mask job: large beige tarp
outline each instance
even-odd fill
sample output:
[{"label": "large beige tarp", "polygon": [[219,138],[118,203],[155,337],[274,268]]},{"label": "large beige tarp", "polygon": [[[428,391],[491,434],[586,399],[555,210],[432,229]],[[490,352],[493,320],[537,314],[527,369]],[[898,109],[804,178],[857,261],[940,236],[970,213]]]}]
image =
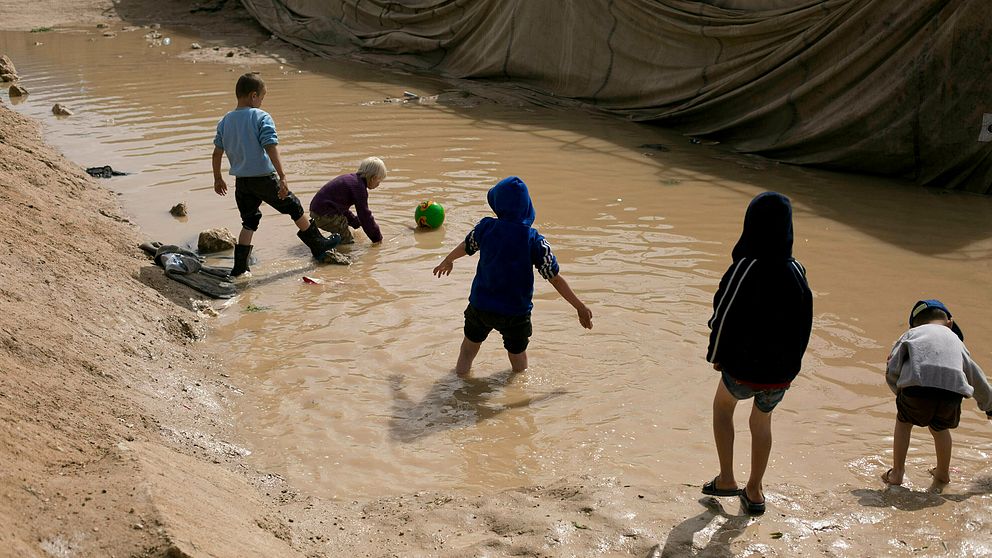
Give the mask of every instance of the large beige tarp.
[{"label": "large beige tarp", "polygon": [[710,0],[705,2],[673,0],[241,0],[261,24],[281,38],[317,53],[332,55],[351,49],[394,55],[396,62],[450,77],[508,80],[556,96],[573,98],[637,120],[657,122],[692,135],[718,140],[738,150],[794,163],[905,177],[922,184],[992,193],[992,143],[980,141],[984,115],[992,112],[992,0]]}]

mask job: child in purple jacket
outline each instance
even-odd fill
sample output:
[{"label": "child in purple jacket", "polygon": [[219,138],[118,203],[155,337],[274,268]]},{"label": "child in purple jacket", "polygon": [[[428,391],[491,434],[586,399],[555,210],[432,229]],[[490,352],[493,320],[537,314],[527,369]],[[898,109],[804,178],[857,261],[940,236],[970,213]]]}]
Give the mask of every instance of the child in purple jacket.
[{"label": "child in purple jacket", "polygon": [[[382,235],[368,204],[369,191],[377,188],[386,176],[387,170],[382,160],[377,157],[370,157],[362,161],[356,173],[341,175],[326,183],[317,193],[311,201],[310,208],[311,217],[320,229],[341,235],[343,245],[355,242],[351,230],[361,227],[373,244],[382,242]],[[355,206],[355,214],[349,209]]]}]

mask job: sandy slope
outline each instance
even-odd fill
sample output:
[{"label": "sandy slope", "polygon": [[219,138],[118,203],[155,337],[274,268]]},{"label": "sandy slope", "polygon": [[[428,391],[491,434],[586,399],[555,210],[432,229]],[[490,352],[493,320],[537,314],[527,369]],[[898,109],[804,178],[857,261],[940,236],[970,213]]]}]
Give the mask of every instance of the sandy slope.
[{"label": "sandy slope", "polygon": [[189,292],[168,283],[137,248],[139,233],[122,215],[114,197],[40,141],[35,125],[3,106],[0,110],[0,252],[0,463],[1,524],[0,547],[20,556],[49,555],[162,555],[171,545],[183,549],[185,540],[199,541],[198,525],[205,516],[215,525],[243,525],[252,529],[235,535],[236,529],[208,533],[209,539],[235,543],[289,547],[254,524],[264,505],[248,514],[245,507],[213,504],[202,495],[224,487],[228,494],[254,498],[246,479],[212,463],[216,460],[234,470],[241,456],[237,447],[222,441],[226,420],[221,413],[223,399],[238,393],[194,347],[204,328],[200,318],[187,309]]},{"label": "sandy slope", "polygon": [[[239,392],[195,346],[205,331],[203,320],[189,309],[192,292],[167,280],[136,247],[144,238],[122,213],[114,196],[42,142],[35,124],[0,105],[0,359],[0,545],[1,556],[298,555],[288,543],[275,535],[281,525],[274,503],[254,487],[241,461],[243,450],[223,440],[229,420],[223,415],[223,401]],[[21,29],[65,23],[103,21],[117,17],[111,2],[0,2],[1,25]]]}]

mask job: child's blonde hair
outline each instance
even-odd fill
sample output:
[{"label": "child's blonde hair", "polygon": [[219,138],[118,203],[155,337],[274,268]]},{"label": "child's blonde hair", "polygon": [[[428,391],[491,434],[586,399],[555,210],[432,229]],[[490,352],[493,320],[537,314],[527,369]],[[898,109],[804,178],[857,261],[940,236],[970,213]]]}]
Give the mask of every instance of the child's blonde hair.
[{"label": "child's blonde hair", "polygon": [[368,157],[362,161],[358,169],[357,174],[366,179],[375,178],[384,179],[387,174],[387,170],[383,161],[377,157]]}]

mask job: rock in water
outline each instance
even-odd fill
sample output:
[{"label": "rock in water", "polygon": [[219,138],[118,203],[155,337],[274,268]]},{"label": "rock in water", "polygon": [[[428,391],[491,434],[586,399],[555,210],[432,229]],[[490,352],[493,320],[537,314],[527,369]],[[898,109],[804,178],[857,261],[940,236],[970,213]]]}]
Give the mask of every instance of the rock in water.
[{"label": "rock in water", "polygon": [[28,95],[28,91],[23,87],[19,85],[15,84],[10,86],[9,91],[9,97],[20,97]]},{"label": "rock in water", "polygon": [[10,58],[5,55],[0,55],[0,74],[11,74],[16,76],[16,70]]},{"label": "rock in water", "polygon": [[59,116],[70,116],[74,113],[67,107],[57,102],[52,108],[52,113]]},{"label": "rock in water", "polygon": [[327,264],[348,265],[352,265],[352,260],[349,256],[332,249],[325,252],[320,259],[320,263]]},{"label": "rock in water", "polygon": [[185,202],[181,202],[173,206],[170,210],[170,214],[177,217],[183,217],[187,216],[187,208]]},{"label": "rock in water", "polygon": [[215,228],[206,230],[201,232],[198,239],[198,251],[201,253],[211,253],[233,249],[236,244],[236,240],[232,233],[226,228]]}]

